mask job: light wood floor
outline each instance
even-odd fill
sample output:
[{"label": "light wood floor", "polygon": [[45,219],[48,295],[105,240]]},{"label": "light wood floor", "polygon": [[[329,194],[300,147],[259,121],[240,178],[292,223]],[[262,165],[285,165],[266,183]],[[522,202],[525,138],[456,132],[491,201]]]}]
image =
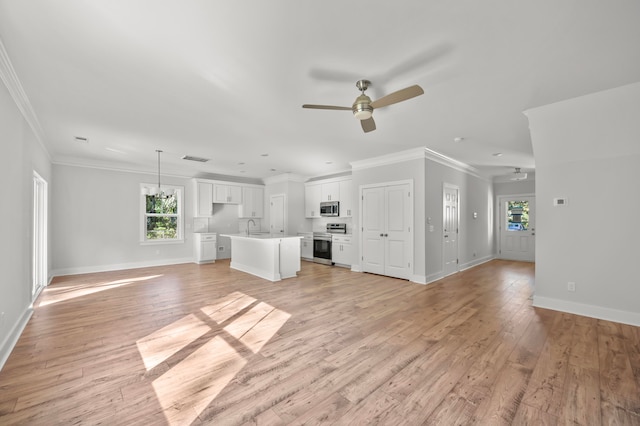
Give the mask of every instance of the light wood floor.
[{"label": "light wood floor", "polygon": [[254,424],[410,424],[551,424],[640,424],[640,328],[532,307],[533,264],[495,260],[427,286],[305,262],[298,278],[273,283],[230,269],[227,260],[212,265],[190,264],[57,278],[40,296],[33,316],[0,375],[0,425],[109,424],[129,425]]}]

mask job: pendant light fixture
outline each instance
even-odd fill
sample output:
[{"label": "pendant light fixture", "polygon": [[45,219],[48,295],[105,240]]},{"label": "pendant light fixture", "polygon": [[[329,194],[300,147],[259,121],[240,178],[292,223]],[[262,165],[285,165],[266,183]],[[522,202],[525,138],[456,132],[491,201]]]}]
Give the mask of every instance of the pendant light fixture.
[{"label": "pendant light fixture", "polygon": [[158,183],[157,187],[148,188],[144,188],[144,194],[149,195],[162,199],[166,199],[171,198],[175,195],[175,191],[171,189],[164,191],[162,189],[161,182],[160,159],[160,154],[164,151],[160,150],[156,150],[157,154],[158,168]]}]

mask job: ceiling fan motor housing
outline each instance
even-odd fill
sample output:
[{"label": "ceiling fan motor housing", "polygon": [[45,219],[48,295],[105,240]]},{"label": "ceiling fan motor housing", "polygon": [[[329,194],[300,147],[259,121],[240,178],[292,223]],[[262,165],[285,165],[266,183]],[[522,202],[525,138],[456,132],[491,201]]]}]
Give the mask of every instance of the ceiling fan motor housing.
[{"label": "ceiling fan motor housing", "polygon": [[368,119],[372,116],[373,108],[370,104],[372,100],[367,96],[363,94],[359,95],[352,106],[352,110],[355,117],[360,120],[364,120]]}]

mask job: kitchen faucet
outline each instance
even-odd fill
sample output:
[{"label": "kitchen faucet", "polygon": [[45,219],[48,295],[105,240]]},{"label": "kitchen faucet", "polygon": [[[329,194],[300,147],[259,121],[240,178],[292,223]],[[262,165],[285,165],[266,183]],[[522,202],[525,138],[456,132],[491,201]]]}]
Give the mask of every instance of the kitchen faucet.
[{"label": "kitchen faucet", "polygon": [[247,222],[247,228],[246,233],[248,237],[250,234],[250,229],[249,224],[252,223],[253,223],[254,227],[256,225],[255,221],[253,219],[249,219]]}]

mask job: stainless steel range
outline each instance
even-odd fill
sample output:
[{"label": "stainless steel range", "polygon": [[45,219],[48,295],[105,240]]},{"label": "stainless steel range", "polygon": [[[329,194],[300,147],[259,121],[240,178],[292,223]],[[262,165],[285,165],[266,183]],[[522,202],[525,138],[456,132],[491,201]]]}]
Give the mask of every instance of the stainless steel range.
[{"label": "stainless steel range", "polygon": [[332,234],[346,234],[346,223],[328,223],[326,226],[326,232],[313,232],[313,258],[314,262],[332,265]]}]

